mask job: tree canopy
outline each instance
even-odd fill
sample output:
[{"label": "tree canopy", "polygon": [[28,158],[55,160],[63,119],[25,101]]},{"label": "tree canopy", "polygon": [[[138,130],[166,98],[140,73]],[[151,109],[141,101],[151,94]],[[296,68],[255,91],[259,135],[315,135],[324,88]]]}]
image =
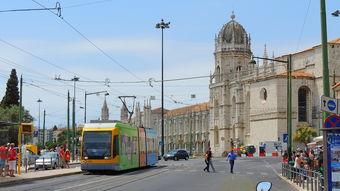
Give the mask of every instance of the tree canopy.
[{"label": "tree canopy", "polygon": [[293,137],[293,140],[296,142],[303,143],[306,147],[308,142],[309,143],[312,139],[313,137],[317,136],[317,133],[315,129],[309,126],[305,125],[300,125],[297,130]]},{"label": "tree canopy", "polygon": [[10,76],[10,77],[7,82],[6,92],[2,100],[0,105],[3,107],[9,107],[12,105],[19,105],[19,96],[18,83],[18,79],[16,74],[16,70],[14,69],[12,69]]}]

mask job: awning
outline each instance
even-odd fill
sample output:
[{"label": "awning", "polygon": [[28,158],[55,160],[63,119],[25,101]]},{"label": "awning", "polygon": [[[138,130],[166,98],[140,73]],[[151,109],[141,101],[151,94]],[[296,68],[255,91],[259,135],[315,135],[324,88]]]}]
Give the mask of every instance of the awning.
[{"label": "awning", "polygon": [[319,136],[314,138],[313,137],[313,142],[318,142],[316,143],[321,142],[323,141],[323,136]]},{"label": "awning", "polygon": [[0,121],[0,127],[10,126],[14,126],[19,124],[18,123],[6,122]]}]

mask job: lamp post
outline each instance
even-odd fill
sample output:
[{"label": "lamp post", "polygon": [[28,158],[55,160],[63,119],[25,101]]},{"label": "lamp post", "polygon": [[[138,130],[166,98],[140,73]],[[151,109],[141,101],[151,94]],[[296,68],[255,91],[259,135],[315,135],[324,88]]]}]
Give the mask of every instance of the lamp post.
[{"label": "lamp post", "polygon": [[164,153],[164,90],[163,71],[163,31],[165,28],[169,28],[170,22],[166,23],[165,24],[163,18],[160,23],[157,23],[155,27],[158,28],[160,28],[162,32],[161,49],[161,146],[161,154],[163,157]]},{"label": "lamp post", "polygon": [[256,64],[256,60],[255,62],[254,58],[265,60],[273,61],[277,62],[286,63],[287,65],[287,128],[288,138],[287,145],[288,157],[289,161],[291,160],[292,144],[292,56],[293,55],[289,54],[287,60],[279,60],[252,56],[252,58],[250,62],[248,63],[255,64]]},{"label": "lamp post", "polygon": [[87,96],[89,95],[98,94],[99,95],[101,93],[105,93],[105,97],[106,96],[110,94],[106,91],[97,91],[99,92],[87,93],[85,91],[85,101],[84,116],[84,125],[86,122],[86,115],[87,101]]},{"label": "lamp post", "polygon": [[39,98],[37,101],[39,106],[39,110],[38,121],[39,119],[38,124],[38,144],[40,144],[40,103],[43,101]]}]

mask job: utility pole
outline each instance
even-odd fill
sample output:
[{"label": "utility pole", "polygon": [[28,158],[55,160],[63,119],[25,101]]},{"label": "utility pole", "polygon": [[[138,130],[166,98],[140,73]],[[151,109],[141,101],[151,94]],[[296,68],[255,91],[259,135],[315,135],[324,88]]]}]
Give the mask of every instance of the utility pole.
[{"label": "utility pole", "polygon": [[[22,87],[23,79],[21,74],[20,81],[20,86],[19,101],[19,125],[21,125],[22,121]],[[20,149],[22,148],[19,148],[19,152],[20,154]]]},{"label": "utility pole", "polygon": [[164,67],[163,48],[163,31],[165,28],[169,28],[170,22],[166,23],[165,24],[163,19],[162,18],[161,22],[156,24],[156,28],[160,28],[162,33],[161,32],[162,36],[161,45],[162,46],[161,51],[161,146],[162,144],[161,151],[161,156],[165,155],[164,154],[164,77],[163,77],[164,72],[163,65]]},{"label": "utility pole", "polygon": [[45,124],[46,112],[44,108],[44,112],[43,125],[43,147],[45,147]]},{"label": "utility pole", "polygon": [[70,93],[68,89],[67,107],[67,146],[69,150],[70,148],[70,104],[69,106],[70,100]]},{"label": "utility pole", "polygon": [[75,141],[76,137],[76,133],[75,130],[76,132],[75,115],[75,109],[76,93],[76,82],[79,81],[79,77],[73,76],[75,77],[71,80],[74,82],[74,92],[73,103],[72,120],[72,131],[73,129],[72,135],[73,133],[72,140],[72,158],[74,161],[75,157],[76,147]]},{"label": "utility pole", "polygon": [[40,141],[40,126],[41,128],[40,121],[41,123],[40,116],[40,112],[41,114],[40,109],[40,103],[43,101],[39,98],[37,101],[39,106],[39,110],[38,119],[39,120],[38,123],[38,144],[42,143]]}]

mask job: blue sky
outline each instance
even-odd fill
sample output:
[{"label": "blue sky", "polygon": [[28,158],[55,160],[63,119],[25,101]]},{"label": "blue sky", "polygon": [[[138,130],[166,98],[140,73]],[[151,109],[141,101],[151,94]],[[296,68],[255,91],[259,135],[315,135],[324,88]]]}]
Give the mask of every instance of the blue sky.
[{"label": "blue sky", "polygon": [[[0,13],[1,28],[0,33],[0,99],[4,95],[7,81],[11,68],[16,68],[18,73],[24,77],[23,104],[37,120],[38,116],[38,98],[42,99],[41,110],[46,109],[47,115],[46,122],[48,127],[66,124],[67,89],[73,94],[72,82],[60,82],[53,79],[56,75],[69,80],[76,74],[82,80],[104,81],[107,77],[111,82],[124,81],[137,81],[151,79],[160,80],[161,52],[161,32],[154,27],[162,18],[167,22],[171,22],[170,27],[164,31],[164,78],[169,79],[209,75],[214,69],[214,38],[224,24],[230,21],[230,14],[234,10],[238,22],[251,34],[253,54],[262,57],[265,43],[270,56],[274,52],[275,56],[297,52],[321,43],[319,1],[305,0],[288,0],[284,1],[262,0],[253,1],[219,0],[208,1],[198,0],[173,1],[157,0],[141,1],[133,0],[60,0],[62,17],[113,59],[106,57],[58,17],[48,11],[18,12]],[[151,96],[157,96],[152,102],[152,108],[160,107],[160,83],[153,83],[153,89],[147,83],[135,84],[111,84],[109,88],[102,83],[90,83],[78,82],[77,87],[77,98],[76,123],[83,124],[84,110],[78,107],[84,106],[84,92],[108,91],[111,95],[107,97],[111,119],[119,119],[121,103],[117,96],[126,95],[136,95],[141,105]],[[182,104],[175,104],[174,101],[190,104],[201,103],[209,100],[208,78],[165,83],[165,107],[169,109],[186,106]],[[328,41],[339,37],[340,19],[329,14],[340,8],[340,0],[329,0],[326,5],[327,13]],[[88,99],[87,119],[99,119],[104,96],[90,95]],[[5,0],[0,5],[0,10],[32,8],[42,8],[33,1]],[[47,7],[55,7],[56,0],[35,0]],[[190,98],[190,94],[197,94],[195,99]],[[22,49],[10,47],[6,42]],[[27,54],[28,51],[38,57]]]}]

